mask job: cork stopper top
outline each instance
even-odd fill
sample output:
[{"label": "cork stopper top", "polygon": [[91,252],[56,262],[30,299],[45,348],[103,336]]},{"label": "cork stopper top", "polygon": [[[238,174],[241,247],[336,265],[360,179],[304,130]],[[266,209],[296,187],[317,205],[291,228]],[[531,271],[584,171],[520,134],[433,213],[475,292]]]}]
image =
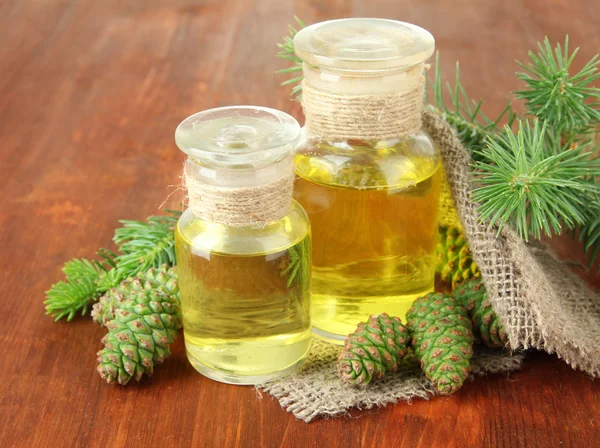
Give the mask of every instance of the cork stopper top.
[{"label": "cork stopper top", "polygon": [[299,31],[294,38],[294,47],[296,55],[309,65],[343,73],[355,73],[364,72],[369,73],[408,69],[425,61],[433,54],[435,45],[433,36],[423,28],[408,23],[392,20],[369,18],[351,18],[322,22],[307,27]]}]

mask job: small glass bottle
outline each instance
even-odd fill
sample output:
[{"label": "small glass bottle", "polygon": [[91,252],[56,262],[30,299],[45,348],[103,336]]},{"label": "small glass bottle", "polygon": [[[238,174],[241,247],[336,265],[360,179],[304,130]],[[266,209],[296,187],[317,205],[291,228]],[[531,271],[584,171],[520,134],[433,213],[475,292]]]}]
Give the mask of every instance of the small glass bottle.
[{"label": "small glass bottle", "polygon": [[315,24],[300,31],[294,38],[295,53],[303,60],[303,91],[302,104],[306,119],[303,142],[295,156],[295,196],[307,212],[311,221],[313,239],[312,320],[315,333],[324,339],[339,343],[371,314],[385,312],[402,318],[416,298],[433,290],[434,285],[438,203],[441,161],[438,148],[421,126],[421,113],[423,105],[424,63],[434,52],[434,39],[426,30],[406,23],[379,19],[343,19]]},{"label": "small glass bottle", "polygon": [[189,208],[181,215],[175,234],[186,350],[189,361],[202,374],[218,381],[237,384],[256,384],[274,379],[294,369],[308,351],[310,340],[310,279],[311,253],[310,226],[306,213],[292,197],[294,174],[292,152],[300,137],[300,126],[290,115],[274,110],[260,107],[241,106],[214,109],[192,115],[180,124],[174,135],[179,148],[188,155],[185,165],[185,179],[188,192]]}]

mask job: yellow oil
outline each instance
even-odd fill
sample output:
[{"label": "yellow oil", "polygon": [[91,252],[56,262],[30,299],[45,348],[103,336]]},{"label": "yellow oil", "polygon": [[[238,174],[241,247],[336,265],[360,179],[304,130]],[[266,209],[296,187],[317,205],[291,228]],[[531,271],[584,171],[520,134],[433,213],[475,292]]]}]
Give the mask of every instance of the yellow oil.
[{"label": "yellow oil", "polygon": [[308,351],[310,339],[310,231],[303,211],[296,204],[292,213],[280,221],[264,226],[237,229],[209,223],[190,217],[188,212],[181,217],[176,233],[176,243],[186,349],[188,358],[194,367],[203,374],[218,381],[240,384],[254,384],[271,380],[293,370]]},{"label": "yellow oil", "polygon": [[332,342],[340,342],[371,314],[384,312],[404,318],[413,301],[434,288],[438,198],[440,185],[439,158],[431,154],[418,155],[414,149],[401,141],[394,145],[371,145],[359,142],[338,147],[318,145],[300,150],[295,157],[297,178],[294,195],[307,212],[311,222],[313,242],[312,311],[313,327],[317,335]]}]

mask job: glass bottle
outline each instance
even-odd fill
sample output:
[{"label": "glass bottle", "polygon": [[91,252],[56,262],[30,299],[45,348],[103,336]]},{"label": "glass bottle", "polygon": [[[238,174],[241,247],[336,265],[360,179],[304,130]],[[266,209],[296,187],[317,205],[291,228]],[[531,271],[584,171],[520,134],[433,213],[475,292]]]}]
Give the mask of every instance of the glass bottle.
[{"label": "glass bottle", "polygon": [[434,39],[426,30],[407,23],[378,19],[342,19],[312,25],[300,31],[294,38],[295,53],[303,60],[303,107],[306,119],[303,142],[295,154],[295,196],[307,212],[311,221],[313,240],[312,312],[313,329],[319,337],[339,343],[371,314],[384,312],[404,318],[413,301],[434,288],[437,217],[441,162],[438,148],[421,126],[421,112],[423,104],[424,63],[434,52]]},{"label": "glass bottle", "polygon": [[302,207],[292,199],[293,181],[293,160],[291,152],[299,141],[300,127],[292,117],[279,111],[260,107],[241,106],[214,109],[192,115],[180,124],[174,135],[179,148],[188,155],[185,165],[185,178],[188,191],[189,206],[179,220],[175,234],[186,350],[189,361],[202,374],[218,381],[239,384],[256,384],[274,379],[294,369],[307,352],[310,341],[310,262],[311,250],[309,221]]}]

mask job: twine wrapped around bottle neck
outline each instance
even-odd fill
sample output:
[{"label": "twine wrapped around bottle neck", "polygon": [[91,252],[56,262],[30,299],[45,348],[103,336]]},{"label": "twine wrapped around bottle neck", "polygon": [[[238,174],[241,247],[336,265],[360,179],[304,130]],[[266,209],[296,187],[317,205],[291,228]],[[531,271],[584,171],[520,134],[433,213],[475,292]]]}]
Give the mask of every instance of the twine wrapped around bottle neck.
[{"label": "twine wrapped around bottle neck", "polygon": [[394,138],[416,132],[423,126],[421,116],[424,100],[424,78],[422,77],[415,88],[409,91],[354,95],[334,93],[317,88],[304,79],[302,83],[303,92],[302,97],[302,104],[308,130],[313,134],[330,141],[355,139],[370,140],[382,140]]},{"label": "twine wrapped around bottle neck", "polygon": [[293,170],[273,182],[261,185],[246,187],[225,187],[210,185],[194,178],[187,164],[184,170],[185,183],[188,193],[189,207],[196,216],[207,221],[234,227],[239,227],[276,221],[282,218],[288,213],[291,204],[294,178]]}]

